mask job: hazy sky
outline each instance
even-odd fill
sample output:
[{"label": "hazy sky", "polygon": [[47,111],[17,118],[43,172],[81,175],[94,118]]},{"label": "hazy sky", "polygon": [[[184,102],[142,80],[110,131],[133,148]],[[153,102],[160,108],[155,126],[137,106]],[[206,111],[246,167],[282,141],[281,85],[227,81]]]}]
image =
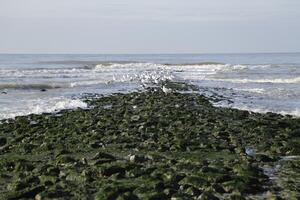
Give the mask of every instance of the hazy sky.
[{"label": "hazy sky", "polygon": [[237,0],[112,0],[0,0],[0,53],[180,53],[249,52],[300,52],[300,0],[251,0],[247,1]]}]

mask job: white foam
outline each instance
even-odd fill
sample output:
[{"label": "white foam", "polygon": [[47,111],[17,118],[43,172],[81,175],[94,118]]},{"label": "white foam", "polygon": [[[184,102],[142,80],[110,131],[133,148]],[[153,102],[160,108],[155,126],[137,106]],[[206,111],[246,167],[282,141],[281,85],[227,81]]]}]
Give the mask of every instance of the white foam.
[{"label": "white foam", "polygon": [[116,63],[112,63],[110,64],[99,64],[95,66],[94,70],[99,71],[124,70],[129,71],[134,69],[135,70],[146,70],[165,69],[180,72],[192,72],[190,71],[206,74],[206,73],[210,74],[214,74],[220,71],[227,71],[242,70],[250,68],[248,67],[250,66],[242,65],[220,64],[185,64],[179,65],[181,64],[172,65],[170,64],[166,65],[162,64],[146,63],[128,63],[122,64]]},{"label": "white foam", "polygon": [[291,111],[287,112],[289,111],[280,111],[279,113],[283,115],[288,115],[286,114],[290,115],[300,117],[300,109],[296,108],[295,110]]},{"label": "white foam", "polygon": [[254,93],[263,94],[267,91],[265,89],[261,88],[238,88],[240,89],[235,89],[233,90],[242,91]]},{"label": "white foam", "polygon": [[19,77],[17,78],[24,77],[46,77],[44,78],[50,77],[48,78],[55,77],[63,77],[61,76],[75,77],[79,75],[82,75],[90,72],[92,70],[76,68],[63,69],[53,69],[49,68],[51,69],[44,69],[24,70],[8,70],[6,69],[0,70],[0,77]]},{"label": "white foam", "polygon": [[105,80],[82,80],[84,81],[80,81],[69,83],[70,88],[71,87],[86,86],[101,84],[107,83],[107,81]]},{"label": "white foam", "polygon": [[291,78],[281,79],[283,78],[277,79],[279,78],[271,79],[218,79],[212,78],[208,80],[222,81],[236,83],[272,83],[283,84],[287,84],[300,83],[300,77],[295,77],[297,78]]},{"label": "white foam", "polygon": [[56,98],[44,99],[35,99],[28,102],[20,109],[16,110],[12,109],[5,111],[7,112],[3,111],[0,113],[0,119],[13,118],[17,116],[22,116],[30,114],[50,113],[65,109],[83,108],[87,108],[87,104],[84,102],[78,99],[70,99],[63,97],[54,97]]},{"label": "white foam", "polygon": [[[295,117],[300,117],[300,109],[298,108],[293,109],[295,110],[285,111],[276,111],[266,108],[256,107],[252,107],[245,105],[234,105],[229,107],[234,108],[241,110],[245,110],[258,113],[264,113],[271,112],[280,114],[285,115],[291,115]],[[217,105],[220,106],[224,106],[228,107],[225,105]]]},{"label": "white foam", "polygon": [[166,68],[167,66],[162,64],[146,63],[112,63],[110,64],[99,64],[95,66],[94,70],[99,71],[105,71],[120,70],[124,70],[129,71],[133,69],[138,70],[159,69],[157,68]]},{"label": "white foam", "polygon": [[[247,73],[251,76],[257,73],[268,73],[268,76],[274,73],[278,78],[278,73],[282,73],[282,68],[274,66],[274,71],[272,65],[238,65],[211,63],[195,64],[173,64],[135,63],[102,63],[93,67],[75,68],[20,69],[0,69],[0,89],[18,89],[65,88],[49,91],[43,95],[55,93],[55,96],[61,95],[61,92],[77,91],[83,91],[90,86],[98,85],[100,89],[104,87],[109,87],[109,83],[132,83],[133,87],[139,84],[156,84],[166,80],[180,80],[193,81],[211,88],[218,87],[231,88],[235,87],[232,83],[243,83],[244,88],[235,90],[244,91],[254,93],[246,95],[256,96],[267,99],[271,97],[275,97],[275,101],[279,101],[277,97],[282,96],[287,96],[293,94],[294,99],[297,99],[298,93],[293,92],[298,85],[282,85],[283,91],[265,89],[263,84],[254,86],[246,83],[300,83],[300,77],[291,78],[257,79],[250,78]],[[58,109],[72,108],[77,106],[85,107],[84,103],[68,99],[35,99],[39,95],[27,98],[25,103],[18,108],[11,107],[6,112],[4,108],[0,108],[0,118],[11,117],[33,113],[52,112]],[[268,112],[271,110],[258,109],[249,107],[245,108],[238,108],[259,112]],[[299,117],[299,110],[295,110],[290,112],[280,112],[283,114],[291,114]],[[251,100],[245,98],[243,101],[247,103]],[[24,95],[27,95],[28,90],[24,90]],[[241,78],[240,74],[242,74],[245,78]],[[281,88],[275,85],[271,87]],[[17,92],[21,92],[18,90],[10,93]],[[6,96],[8,99],[9,91]],[[282,110],[286,110],[284,106]],[[261,70],[266,68],[268,70]]]}]

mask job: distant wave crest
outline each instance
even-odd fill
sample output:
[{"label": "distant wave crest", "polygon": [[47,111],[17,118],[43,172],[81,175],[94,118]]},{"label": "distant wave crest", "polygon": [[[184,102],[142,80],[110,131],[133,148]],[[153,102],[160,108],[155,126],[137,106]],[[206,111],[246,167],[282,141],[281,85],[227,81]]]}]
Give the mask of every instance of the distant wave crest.
[{"label": "distant wave crest", "polygon": [[30,114],[31,114],[52,113],[57,111],[66,109],[83,108],[87,108],[87,104],[81,100],[79,99],[71,99],[63,97],[57,97],[53,98],[41,99],[36,99],[29,102],[25,104],[23,109],[22,110],[18,110],[12,109],[7,112],[3,111],[4,112],[0,112],[0,120],[2,119],[13,118],[17,116],[22,116]]},{"label": "distant wave crest", "polygon": [[64,87],[60,85],[50,84],[0,84],[0,89],[27,89],[25,90],[34,89],[39,89],[37,90],[46,89],[54,89]]},{"label": "distant wave crest", "polygon": [[300,77],[297,77],[293,78],[288,78],[282,79],[284,78],[265,79],[210,79],[212,80],[223,81],[235,83],[272,83],[283,84],[287,84],[300,83]]}]

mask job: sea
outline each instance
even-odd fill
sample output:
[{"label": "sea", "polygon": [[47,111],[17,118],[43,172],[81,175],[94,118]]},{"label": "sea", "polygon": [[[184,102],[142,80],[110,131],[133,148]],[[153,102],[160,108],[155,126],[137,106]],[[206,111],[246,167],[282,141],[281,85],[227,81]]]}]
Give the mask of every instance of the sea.
[{"label": "sea", "polygon": [[150,54],[146,55],[140,54],[136,55],[72,54],[0,54],[0,119],[6,119],[24,115],[56,112],[63,109],[87,108],[87,104],[82,100],[91,94],[106,95],[114,93],[125,93],[133,91],[141,91],[149,85],[156,85],[165,80],[182,81],[199,86],[199,93],[211,97],[219,96],[219,101],[212,101],[216,106],[229,107],[263,113],[272,112],[292,115],[296,117],[300,117],[300,53],[252,53],[248,54]]}]

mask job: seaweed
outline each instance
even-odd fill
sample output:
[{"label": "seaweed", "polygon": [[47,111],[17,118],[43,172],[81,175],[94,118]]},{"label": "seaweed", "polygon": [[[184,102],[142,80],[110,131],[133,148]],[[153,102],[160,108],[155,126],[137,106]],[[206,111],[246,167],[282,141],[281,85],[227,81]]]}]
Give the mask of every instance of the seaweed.
[{"label": "seaweed", "polygon": [[[197,87],[184,83],[167,81],[161,85],[172,89],[167,94],[159,87],[150,87],[143,91],[124,94],[119,93],[95,98],[90,97],[85,100],[89,105],[89,109],[62,110],[58,113],[22,116],[2,121],[0,125],[0,198],[7,199],[168,199],[254,199],[267,197],[271,199],[299,199],[299,166],[300,142],[299,137],[300,119],[272,113],[260,114],[235,109],[214,107],[207,98],[190,90],[196,91]],[[272,177],[266,171],[266,166],[273,170]],[[293,156],[294,160],[283,160],[287,156]]]}]

